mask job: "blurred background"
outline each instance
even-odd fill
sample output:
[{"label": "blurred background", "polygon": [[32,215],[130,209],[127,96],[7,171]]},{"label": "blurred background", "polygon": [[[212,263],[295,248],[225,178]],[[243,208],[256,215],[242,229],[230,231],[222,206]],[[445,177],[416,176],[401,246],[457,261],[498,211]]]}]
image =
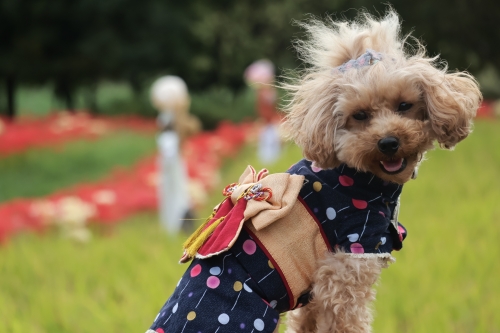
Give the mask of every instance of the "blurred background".
[{"label": "blurred background", "polygon": [[[191,97],[190,112],[200,120],[203,131],[189,137],[180,150],[186,165],[196,225],[202,221],[222,198],[221,189],[236,180],[247,164],[281,173],[302,156],[296,147],[284,143],[279,160],[264,163],[258,156],[259,131],[263,126],[258,90],[249,86],[242,75],[247,67],[259,58],[274,62],[276,79],[289,70],[303,66],[292,47],[292,40],[304,35],[292,20],[305,20],[310,13],[319,17],[353,18],[361,7],[374,14],[383,14],[388,4],[371,0],[300,0],[254,1],[201,0],[183,1],[161,0],[72,0],[1,0],[0,5],[0,332],[145,332],[186,268],[177,264],[186,233],[171,235],[162,230],[158,221],[157,189],[161,176],[157,166],[157,111],[150,102],[150,85],[162,75],[176,75],[185,80]],[[441,54],[451,69],[468,70],[478,78],[486,101],[478,112],[474,133],[452,152],[432,151],[421,169],[418,181],[408,183],[403,193],[401,221],[410,231],[403,251],[396,254],[398,263],[383,273],[376,304],[374,332],[500,332],[500,260],[500,148],[500,73],[500,30],[495,26],[500,17],[500,2],[484,0],[393,1],[392,5],[403,19],[403,33],[411,32],[425,43],[431,56]]]}]

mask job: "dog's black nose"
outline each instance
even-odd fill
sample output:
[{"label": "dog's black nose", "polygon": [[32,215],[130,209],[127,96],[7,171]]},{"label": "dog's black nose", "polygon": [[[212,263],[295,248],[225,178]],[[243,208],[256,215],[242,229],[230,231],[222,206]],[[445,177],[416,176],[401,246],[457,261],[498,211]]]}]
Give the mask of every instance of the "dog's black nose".
[{"label": "dog's black nose", "polygon": [[399,147],[399,140],[395,137],[390,136],[382,139],[378,141],[378,147],[381,152],[387,155],[391,156],[395,154],[398,151]]}]

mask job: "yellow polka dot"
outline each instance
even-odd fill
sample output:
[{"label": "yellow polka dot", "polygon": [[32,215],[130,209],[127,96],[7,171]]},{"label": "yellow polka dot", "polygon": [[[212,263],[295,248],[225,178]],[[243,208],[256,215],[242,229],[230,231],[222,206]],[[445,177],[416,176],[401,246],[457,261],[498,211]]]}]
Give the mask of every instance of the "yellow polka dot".
[{"label": "yellow polka dot", "polygon": [[193,311],[192,311],[188,313],[187,318],[190,321],[194,320],[196,317],[196,313]]},{"label": "yellow polka dot", "polygon": [[322,184],[319,182],[317,181],[313,183],[313,189],[317,192],[321,191],[322,187]]},{"label": "yellow polka dot", "polygon": [[237,292],[241,291],[243,287],[242,283],[240,281],[236,281],[233,286],[233,289]]},{"label": "yellow polka dot", "polygon": [[274,267],[271,261],[269,259],[268,262],[268,266],[272,269],[274,269]]}]

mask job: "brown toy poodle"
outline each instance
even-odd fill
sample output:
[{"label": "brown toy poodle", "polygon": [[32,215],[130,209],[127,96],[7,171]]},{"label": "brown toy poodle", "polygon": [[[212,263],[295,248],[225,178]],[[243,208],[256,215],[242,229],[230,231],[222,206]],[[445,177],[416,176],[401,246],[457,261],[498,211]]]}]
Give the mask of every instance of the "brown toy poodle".
[{"label": "brown toy poodle", "polygon": [[[329,21],[325,23],[315,20],[302,24],[310,38],[296,43],[301,58],[310,65],[296,78],[283,85],[289,94],[283,126],[285,136],[302,148],[305,159],[296,163],[286,173],[268,174],[266,169],[258,173],[250,166],[237,182],[226,187],[223,192],[226,198],[206,221],[186,242],[182,262],[193,261],[147,332],[172,333],[200,332],[233,333],[277,332],[279,315],[288,311],[287,332],[316,333],[371,332],[371,303],[375,297],[374,286],[381,272],[393,259],[390,252],[401,249],[407,230],[398,222],[399,198],[403,184],[415,177],[425,153],[437,142],[441,148],[451,149],[471,132],[472,120],[482,99],[476,80],[466,72],[448,72],[446,65],[437,58],[427,58],[423,45],[409,36],[401,36],[399,17],[390,8],[385,17],[378,19],[364,13],[352,22]],[[413,47],[406,42],[413,39]]]}]

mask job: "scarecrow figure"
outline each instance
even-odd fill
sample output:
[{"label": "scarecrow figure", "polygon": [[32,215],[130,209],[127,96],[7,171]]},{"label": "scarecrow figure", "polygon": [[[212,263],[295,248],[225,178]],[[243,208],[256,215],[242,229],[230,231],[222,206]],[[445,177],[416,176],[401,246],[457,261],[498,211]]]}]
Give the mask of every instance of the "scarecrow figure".
[{"label": "scarecrow figure", "polygon": [[154,82],[151,89],[151,101],[153,105],[159,112],[157,120],[159,131],[157,141],[159,152],[159,165],[160,181],[158,189],[160,222],[169,234],[175,235],[182,229],[186,232],[190,232],[194,225],[192,206],[188,189],[188,181],[187,170],[182,157],[182,148],[186,139],[200,130],[200,123],[197,118],[189,114],[190,99],[187,87],[184,81],[176,76],[164,76]]},{"label": "scarecrow figure", "polygon": [[256,107],[259,118],[263,125],[259,136],[258,155],[262,164],[266,165],[271,164],[277,160],[281,151],[281,142],[278,131],[278,126],[280,118],[276,110],[277,94],[274,84],[275,76],[273,63],[268,60],[258,60],[247,67],[244,74],[244,78],[248,85],[256,90],[257,98]]}]

